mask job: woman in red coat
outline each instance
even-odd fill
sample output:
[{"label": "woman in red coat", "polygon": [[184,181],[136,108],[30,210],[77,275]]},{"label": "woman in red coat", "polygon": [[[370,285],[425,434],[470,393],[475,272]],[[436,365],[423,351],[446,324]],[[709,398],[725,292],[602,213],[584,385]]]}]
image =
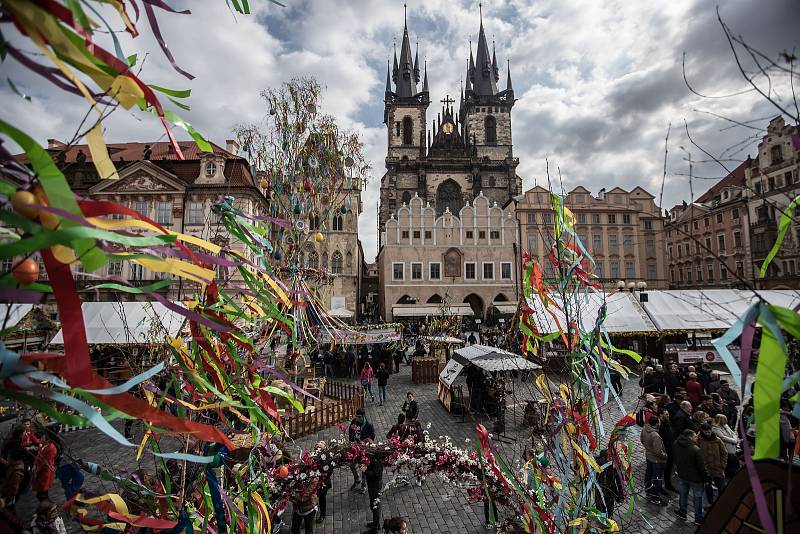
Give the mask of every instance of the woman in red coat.
[{"label": "woman in red coat", "polygon": [[692,403],[693,407],[697,407],[701,403],[704,392],[702,385],[697,380],[697,374],[693,372],[689,372],[689,379],[685,384],[687,399]]},{"label": "woman in red coat", "polygon": [[37,498],[41,501],[49,498],[49,490],[54,482],[56,467],[56,462],[58,451],[56,446],[46,433],[41,441],[41,446],[35,458],[33,470],[33,480],[32,484],[33,488],[37,493]]}]

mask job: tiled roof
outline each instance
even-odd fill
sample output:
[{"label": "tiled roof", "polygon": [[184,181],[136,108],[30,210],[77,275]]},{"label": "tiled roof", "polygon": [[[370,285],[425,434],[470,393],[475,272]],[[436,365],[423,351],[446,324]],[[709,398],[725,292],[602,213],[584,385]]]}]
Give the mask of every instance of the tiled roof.
[{"label": "tiled roof", "polygon": [[745,170],[750,163],[746,160],[730,173],[714,185],[695,201],[699,203],[708,202],[723,191],[726,187],[735,186],[742,187],[745,183]]}]

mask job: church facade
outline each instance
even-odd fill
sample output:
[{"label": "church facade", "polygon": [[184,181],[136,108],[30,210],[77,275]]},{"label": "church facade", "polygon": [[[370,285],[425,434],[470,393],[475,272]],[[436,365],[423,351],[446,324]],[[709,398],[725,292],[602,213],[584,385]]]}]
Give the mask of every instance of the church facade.
[{"label": "church facade", "polygon": [[[499,89],[500,74],[495,51],[489,48],[481,18],[476,53],[471,52],[466,65],[466,76],[458,103],[447,94],[441,100],[441,108],[429,127],[428,112],[431,102],[426,64],[420,65],[418,48],[412,56],[407,22],[404,27],[399,59],[396,50],[391,68],[387,65],[384,118],[387,130],[388,146],[385,173],[381,181],[378,221],[379,249],[378,263],[382,289],[394,280],[389,274],[392,264],[402,263],[407,255],[405,248],[413,248],[415,260],[426,265],[444,261],[441,243],[422,240],[387,239],[387,222],[395,233],[400,211],[411,206],[413,198],[436,218],[452,217],[460,223],[463,209],[472,206],[485,205],[486,210],[507,205],[522,190],[522,180],[515,172],[520,161],[513,154],[511,115],[515,100],[510,71],[506,75],[506,89]],[[413,277],[403,294],[406,301],[426,302],[428,295],[414,295]],[[384,291],[381,297],[384,314],[396,303],[390,302],[393,291]],[[486,306],[492,302],[497,292],[494,287],[487,287],[487,294],[480,296]],[[451,244],[457,249],[464,244],[460,237],[455,243],[447,243],[451,261],[454,255]],[[516,236],[512,235],[502,237],[510,252]],[[470,220],[472,226],[481,225]]]},{"label": "church facade", "polygon": [[415,196],[432,205],[439,217],[447,210],[455,214],[482,192],[484,196],[502,206],[521,192],[522,180],[515,172],[519,161],[513,154],[511,115],[515,99],[509,70],[504,91],[498,89],[499,70],[495,52],[489,49],[481,20],[476,57],[470,50],[464,87],[461,93],[458,110],[454,109],[455,100],[446,95],[435,120],[428,127],[427,112],[431,103],[427,69],[424,65],[421,89],[419,51],[412,57],[408,28],[405,24],[399,61],[396,52],[392,69],[387,68],[384,120],[387,128],[388,144],[386,171],[381,181],[378,230],[380,236],[389,217]]}]

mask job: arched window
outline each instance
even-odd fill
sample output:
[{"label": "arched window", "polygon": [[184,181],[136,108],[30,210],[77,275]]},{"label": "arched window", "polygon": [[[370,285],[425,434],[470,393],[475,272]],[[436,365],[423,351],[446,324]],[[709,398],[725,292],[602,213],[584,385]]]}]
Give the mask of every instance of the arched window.
[{"label": "arched window", "polygon": [[438,294],[434,294],[429,298],[428,299],[426,303],[442,303],[443,301],[442,297]]},{"label": "arched window", "polygon": [[496,125],[496,121],[495,117],[490,115],[485,118],[485,138],[487,144],[492,144],[497,142]]},{"label": "arched window", "polygon": [[318,269],[319,265],[319,257],[317,253],[315,252],[310,252],[308,256],[308,268],[314,269]]},{"label": "arched window", "polygon": [[333,231],[342,231],[343,229],[343,220],[342,216],[338,215],[337,215],[333,217]]},{"label": "arched window", "polygon": [[447,207],[453,215],[458,215],[463,205],[463,198],[460,186],[455,181],[448,179],[438,187],[436,197],[436,206],[437,216],[442,215]]},{"label": "arched window", "polygon": [[322,256],[322,267],[323,269],[327,269],[328,265],[328,256],[327,252],[324,252]]},{"label": "arched window", "polygon": [[489,176],[488,185],[488,187],[492,187],[490,188],[496,187],[496,180],[495,176]]},{"label": "arched window", "polygon": [[343,259],[341,254],[339,251],[335,251],[332,257],[331,264],[331,272],[334,274],[341,274],[343,270]]},{"label": "arched window", "polygon": [[405,191],[404,193],[403,191],[402,197],[401,199],[403,204],[408,205],[409,205],[411,198],[411,194],[409,191]]},{"label": "arched window", "polygon": [[351,251],[348,251],[346,255],[346,261],[345,265],[348,269],[349,271],[352,267],[353,259],[353,255]]},{"label": "arched window", "polygon": [[403,122],[403,145],[413,145],[413,123],[411,117],[404,117]]},{"label": "arched window", "polygon": [[205,165],[205,172],[206,176],[214,176],[216,173],[216,164],[212,162],[210,162]]}]

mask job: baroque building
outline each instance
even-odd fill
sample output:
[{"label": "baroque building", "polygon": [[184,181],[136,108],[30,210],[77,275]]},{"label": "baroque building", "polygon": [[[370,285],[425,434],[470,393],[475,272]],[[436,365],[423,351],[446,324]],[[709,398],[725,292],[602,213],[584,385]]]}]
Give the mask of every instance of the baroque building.
[{"label": "baroque building", "polygon": [[504,90],[498,90],[499,70],[495,51],[489,49],[481,17],[476,55],[470,52],[458,110],[454,109],[455,100],[446,95],[441,101],[442,107],[429,129],[427,115],[430,99],[427,66],[420,66],[418,46],[412,57],[407,21],[404,27],[399,60],[395,51],[392,69],[387,66],[384,119],[387,129],[388,148],[385,173],[381,181],[378,223],[378,235],[382,235],[385,224],[396,211],[416,196],[433,207],[437,216],[441,216],[448,210],[453,216],[480,194],[501,206],[520,193],[522,180],[515,172],[519,161],[513,154],[511,115],[515,100],[509,69]]}]

